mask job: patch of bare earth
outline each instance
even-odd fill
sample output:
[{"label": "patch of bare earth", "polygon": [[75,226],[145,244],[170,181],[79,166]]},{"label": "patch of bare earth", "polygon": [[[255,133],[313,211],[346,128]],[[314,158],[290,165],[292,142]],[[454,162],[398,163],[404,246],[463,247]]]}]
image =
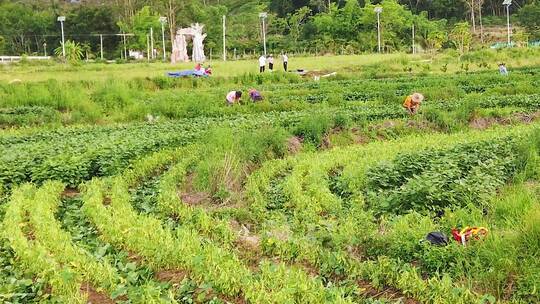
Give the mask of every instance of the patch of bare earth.
[{"label": "patch of bare earth", "polygon": [[514,292],[514,288],[517,278],[515,277],[517,277],[514,273],[510,273],[509,275],[508,273],[507,281],[504,288],[503,293],[503,298],[508,301],[511,299]]},{"label": "patch of bare earth", "polygon": [[358,261],[361,261],[365,259],[365,253],[363,248],[359,246],[348,246],[347,251],[349,255],[353,258]]},{"label": "patch of bare earth", "polygon": [[515,113],[509,116],[505,117],[475,117],[469,122],[469,126],[474,129],[484,130],[494,125],[506,125],[511,124],[517,122],[528,124],[534,121],[540,117],[540,112],[535,112],[533,113]]},{"label": "patch of bare earth", "polygon": [[196,177],[195,173],[191,173],[187,175],[185,183],[182,191],[178,195],[182,202],[186,204],[194,206],[199,205],[206,201],[210,200],[210,195],[205,192],[196,191],[194,185],[194,181]]},{"label": "patch of bare earth", "polygon": [[[258,271],[259,264],[264,259],[269,259],[275,263],[282,263],[293,267],[297,267],[303,270],[312,277],[315,277],[320,275],[319,269],[315,266],[305,261],[296,262],[284,261],[278,258],[270,256],[265,256],[261,248],[261,241],[260,236],[251,233],[248,225],[244,225],[232,219],[229,223],[232,229],[237,233],[238,237],[235,244],[240,258],[247,263],[250,269],[255,272]],[[281,240],[288,239],[289,236],[285,233],[276,231],[271,234]]]},{"label": "patch of bare earth", "polygon": [[228,221],[231,228],[238,236],[235,242],[239,257],[246,262],[248,266],[252,271],[256,271],[258,267],[260,261],[262,257],[262,252],[260,244],[260,237],[256,235],[252,235],[247,225],[241,224],[235,220]]},{"label": "patch of bare earth", "polygon": [[420,302],[414,299],[408,297],[398,290],[394,288],[390,287],[385,287],[384,289],[380,290],[374,287],[370,282],[363,280],[358,280],[358,285],[363,291],[365,295],[371,298],[377,299],[381,299],[395,301],[400,301],[405,304],[419,304]]},{"label": "patch of bare earth", "polygon": [[[174,269],[170,269],[168,270],[163,270],[155,273],[154,277],[157,281],[169,283],[174,286],[178,286],[184,279],[189,277],[189,272],[184,270]],[[202,303],[210,301],[215,298],[219,298],[221,300],[226,303],[232,303],[241,304],[245,303],[245,300],[239,296],[240,297],[231,297],[216,293],[213,289],[205,289],[199,288],[194,291],[197,299],[203,294],[204,299]]]},{"label": "patch of bare earth", "polygon": [[174,283],[179,283],[183,281],[187,276],[188,278],[188,272],[183,270],[173,269],[171,270],[164,270],[157,272],[156,272],[154,276],[156,280],[163,282]]},{"label": "patch of bare earth", "polygon": [[332,142],[331,142],[329,134],[328,134],[323,137],[322,142],[320,148],[323,149],[331,149],[333,146]]},{"label": "patch of bare earth", "polygon": [[128,250],[128,255],[127,257],[130,261],[138,264],[142,264],[144,262],[144,258],[137,254],[133,252],[129,251]]},{"label": "patch of bare earth", "polygon": [[61,195],[62,197],[67,198],[73,198],[79,196],[80,194],[79,190],[75,188],[71,188],[67,187],[69,188],[65,188]]},{"label": "patch of bare earth", "polygon": [[540,117],[540,112],[536,112],[532,113],[517,113],[513,115],[513,119],[514,118],[524,123],[530,123],[534,121]]},{"label": "patch of bare earth", "polygon": [[111,197],[110,196],[106,196],[103,198],[103,202],[102,202],[104,206],[107,206],[111,205],[112,201]]},{"label": "patch of bare earth", "polygon": [[80,289],[81,293],[83,293],[87,295],[87,299],[88,303],[93,304],[114,304],[115,302],[108,296],[105,293],[97,291],[90,283],[86,282],[81,285]]},{"label": "patch of bare earth", "polygon": [[25,235],[28,240],[33,241],[36,239],[34,232],[32,229],[29,229],[25,231]]},{"label": "patch of bare earth", "polygon": [[356,144],[366,144],[370,142],[370,138],[366,135],[361,132],[360,129],[356,128],[352,128],[351,131],[351,132],[353,136],[353,142]]},{"label": "patch of bare earth", "polygon": [[411,128],[415,128],[420,130],[433,129],[434,127],[428,122],[423,120],[419,121],[415,120],[409,120],[406,124],[407,127]]},{"label": "patch of bare earth", "polygon": [[539,182],[535,180],[529,180],[524,183],[524,184],[527,189],[536,190],[538,188],[539,184]]},{"label": "patch of bare earth", "polygon": [[[21,227],[22,231],[28,241],[34,241],[36,238],[34,232],[34,228],[31,224],[30,222],[26,221],[23,223],[21,223]],[[25,211],[25,219],[28,219],[30,215],[28,211]]]},{"label": "patch of bare earth", "polygon": [[287,141],[287,147],[289,152],[294,155],[300,152],[302,148],[302,145],[303,139],[299,137],[295,136],[288,138]]},{"label": "patch of bare earth", "polygon": [[480,117],[478,118],[474,118],[474,119],[470,121],[469,126],[474,129],[476,129],[483,130],[488,128],[497,123],[497,119],[493,118]]}]

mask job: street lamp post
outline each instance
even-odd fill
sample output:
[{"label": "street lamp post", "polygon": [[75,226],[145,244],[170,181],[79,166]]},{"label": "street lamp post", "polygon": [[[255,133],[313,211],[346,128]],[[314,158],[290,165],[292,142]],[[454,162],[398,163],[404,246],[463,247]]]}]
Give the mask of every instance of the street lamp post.
[{"label": "street lamp post", "polygon": [[102,61],[104,59],[103,44],[103,36],[104,35],[100,34],[100,56]]},{"label": "street lamp post", "polygon": [[226,15],[224,15],[222,16],[223,36],[223,61],[225,61],[227,60],[226,45]]},{"label": "street lamp post", "polygon": [[375,7],[374,12],[378,13],[377,14],[377,28],[378,46],[378,51],[380,54],[381,50],[381,38],[380,21],[380,14],[382,13],[383,9],[382,7]]},{"label": "street lamp post", "polygon": [[150,31],[150,35],[151,51],[151,56],[152,54],[151,58],[154,59],[155,59],[154,48],[154,38],[153,29],[151,26]]},{"label": "street lamp post", "polygon": [[266,40],[266,25],[265,20],[268,16],[266,12],[263,12],[259,14],[259,16],[262,20],[262,31],[263,41],[264,53],[265,57],[267,55]]},{"label": "street lamp post", "polygon": [[146,35],[147,49],[147,61],[150,62],[150,39],[149,34]]},{"label": "street lamp post", "polygon": [[162,26],[162,34],[163,52],[163,60],[166,61],[166,51],[165,36],[165,32],[164,27],[167,22],[167,18],[165,17],[160,17],[159,20]]},{"label": "street lamp post", "polygon": [[416,54],[415,41],[415,26],[413,22],[412,27],[412,53],[415,54]]},{"label": "street lamp post", "polygon": [[509,11],[509,7],[512,3],[512,0],[504,0],[502,4],[506,6],[507,20],[507,46],[510,47],[511,45],[511,37],[510,26]]},{"label": "street lamp post", "polygon": [[66,17],[64,16],[59,16],[57,19],[61,24],[62,43],[62,54],[64,58],[66,56],[65,47],[65,43],[64,28],[63,24],[66,19]]}]

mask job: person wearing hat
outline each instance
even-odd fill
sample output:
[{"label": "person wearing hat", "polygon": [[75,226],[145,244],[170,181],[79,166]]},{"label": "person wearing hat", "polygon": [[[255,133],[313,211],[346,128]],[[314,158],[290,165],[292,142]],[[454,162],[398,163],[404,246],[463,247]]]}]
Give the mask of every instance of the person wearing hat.
[{"label": "person wearing hat", "polygon": [[418,93],[414,93],[414,94],[407,96],[403,104],[403,107],[407,110],[410,115],[413,115],[417,113],[423,100],[424,100],[424,96],[422,94]]}]

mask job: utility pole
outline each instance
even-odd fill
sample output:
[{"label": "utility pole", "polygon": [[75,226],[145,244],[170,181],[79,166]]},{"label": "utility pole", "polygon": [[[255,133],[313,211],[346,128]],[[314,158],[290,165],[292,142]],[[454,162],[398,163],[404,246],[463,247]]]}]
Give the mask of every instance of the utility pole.
[{"label": "utility pole", "polygon": [[153,28],[150,28],[150,35],[151,47],[151,51],[152,55],[151,58],[154,59],[155,59],[154,54],[155,56],[154,51],[154,41],[153,32]]},{"label": "utility pole", "polygon": [[478,10],[479,16],[480,34],[481,43],[483,44],[484,42],[484,32],[483,28],[482,13],[482,7],[484,0],[478,0],[479,12]]},{"label": "utility pole", "polygon": [[375,7],[374,11],[377,13],[377,29],[378,47],[378,52],[381,53],[381,37],[380,20],[380,14],[382,13],[383,9],[382,7]]},{"label": "utility pole", "polygon": [[226,47],[226,17],[224,14],[222,18],[223,24],[223,61],[225,61],[227,60]]},{"label": "utility pole", "polygon": [[475,6],[474,1],[476,0],[470,0],[471,15],[471,19],[473,31],[474,34],[476,34],[476,28],[475,11]]},{"label": "utility pole", "polygon": [[100,48],[101,60],[105,59],[104,58],[103,45],[103,36],[104,35],[100,34]]},{"label": "utility pole", "polygon": [[415,26],[413,22],[412,27],[412,53],[415,54],[416,54],[415,45]]},{"label": "utility pole", "polygon": [[123,37],[124,53],[124,59],[127,60],[128,60],[127,45],[126,39],[126,35],[124,33]]},{"label": "utility pole", "polygon": [[116,34],[116,36],[120,36],[123,42],[123,45],[124,49],[122,53],[121,51],[121,57],[123,54],[123,59],[126,59],[126,61],[128,56],[127,47],[127,41],[126,36],[133,36],[133,34],[127,34],[123,32],[119,34]]},{"label": "utility pole", "polygon": [[64,27],[64,22],[66,19],[66,17],[64,16],[59,16],[57,19],[57,21],[59,21],[61,25],[62,44],[62,54],[64,58],[66,57],[65,44]]},{"label": "utility pole", "polygon": [[512,0],[504,0],[503,5],[507,6],[506,7],[507,19],[507,47],[510,47],[511,45],[511,33],[510,26],[509,11],[509,7],[512,3]]},{"label": "utility pole", "polygon": [[263,45],[264,53],[265,57],[267,55],[266,38],[266,25],[265,20],[267,17],[268,16],[266,12],[263,12],[259,14],[259,16],[262,20],[262,27]]},{"label": "utility pole", "polygon": [[147,60],[149,63],[150,59],[150,38],[148,34],[146,35],[147,49]]},{"label": "utility pole", "polygon": [[167,18],[165,17],[160,17],[160,19],[159,19],[162,26],[162,34],[163,52],[163,60],[166,61],[166,51],[165,36],[165,32],[164,27],[167,22]]}]

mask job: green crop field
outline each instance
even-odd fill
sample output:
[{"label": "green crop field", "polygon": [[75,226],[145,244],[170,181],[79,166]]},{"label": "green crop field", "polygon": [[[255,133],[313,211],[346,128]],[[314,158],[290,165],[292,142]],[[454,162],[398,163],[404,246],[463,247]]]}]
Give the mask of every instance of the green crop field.
[{"label": "green crop field", "polygon": [[[120,64],[82,63],[77,65],[27,62],[0,67],[0,303],[281,303],[540,303],[540,49],[512,49],[471,52],[459,58],[451,54],[411,56],[403,54],[308,57],[290,58],[291,68],[312,70],[306,77],[280,71],[258,74],[256,61],[211,62],[215,74],[209,78],[171,79],[164,72],[192,67],[186,64],[172,66],[160,63]],[[416,91],[427,96],[418,114],[410,117],[402,107],[404,98]],[[450,231],[467,227],[486,227],[488,234],[471,238],[464,244],[454,240]],[[244,102],[227,107],[224,96],[231,90],[243,90]],[[447,245],[431,245],[425,235],[439,231],[448,237]],[[258,88],[265,100],[254,104],[246,96],[249,88]],[[510,75],[498,75],[497,62],[506,61]],[[313,76],[336,72],[335,76],[317,79]]]}]

